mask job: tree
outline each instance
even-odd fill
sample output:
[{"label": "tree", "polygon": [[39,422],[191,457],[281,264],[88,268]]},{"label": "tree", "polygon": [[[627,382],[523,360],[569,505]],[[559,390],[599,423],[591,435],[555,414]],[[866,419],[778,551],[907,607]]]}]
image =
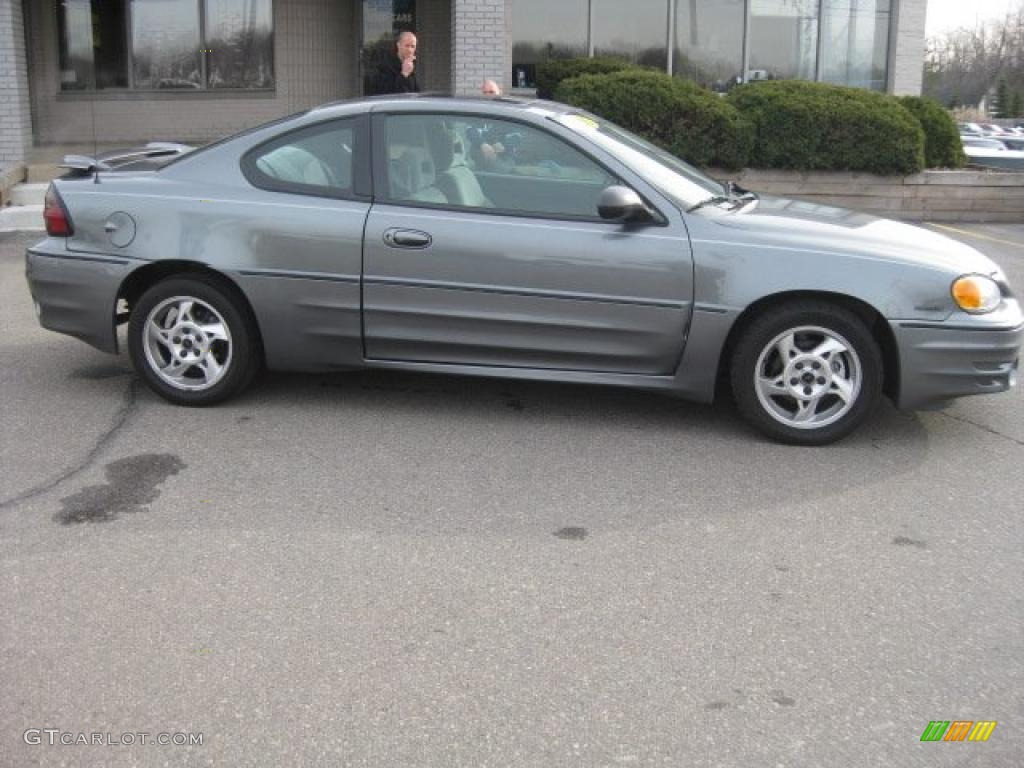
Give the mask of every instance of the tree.
[{"label": "tree", "polygon": [[993,115],[998,118],[1004,118],[1011,117],[1010,113],[1011,109],[1009,89],[1006,79],[1000,77],[995,99],[994,107],[992,111]]},{"label": "tree", "polygon": [[1024,116],[1024,97],[1020,90],[1015,90],[1010,103],[1010,113],[1007,117],[1015,118]]},{"label": "tree", "polygon": [[[923,94],[947,105],[955,98],[960,105],[976,106],[995,87],[1001,78],[1006,80],[1009,95],[1024,88],[1024,0],[1017,0],[1016,8],[1009,11],[1001,20],[978,24],[973,28],[961,28],[927,40],[924,67]],[[1007,101],[1003,105],[1006,109],[1011,102]]]}]

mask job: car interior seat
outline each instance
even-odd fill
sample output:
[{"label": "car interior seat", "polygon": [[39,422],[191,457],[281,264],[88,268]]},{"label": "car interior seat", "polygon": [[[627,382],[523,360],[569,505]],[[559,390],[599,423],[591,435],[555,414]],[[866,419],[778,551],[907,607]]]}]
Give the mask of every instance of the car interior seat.
[{"label": "car interior seat", "polygon": [[299,147],[293,146],[282,146],[259,158],[256,164],[258,169],[271,178],[287,182],[323,186],[334,186],[329,169],[313,154]]},{"label": "car interior seat", "polygon": [[436,175],[434,163],[426,148],[410,147],[391,163],[392,171],[392,194],[404,188],[404,192],[395,199],[406,199],[424,202],[447,203],[448,199],[436,185]]},{"label": "car interior seat", "polygon": [[447,197],[436,186],[436,171],[432,156],[427,148],[427,142],[422,120],[417,117],[397,117],[389,120],[387,132],[387,144],[390,157],[389,164],[389,193],[392,200],[414,200],[423,202],[448,203]]},{"label": "car interior seat", "polygon": [[466,163],[466,141],[452,132],[440,121],[427,124],[427,140],[436,171],[436,185],[452,204],[473,207],[495,207],[483,191],[475,175]]}]

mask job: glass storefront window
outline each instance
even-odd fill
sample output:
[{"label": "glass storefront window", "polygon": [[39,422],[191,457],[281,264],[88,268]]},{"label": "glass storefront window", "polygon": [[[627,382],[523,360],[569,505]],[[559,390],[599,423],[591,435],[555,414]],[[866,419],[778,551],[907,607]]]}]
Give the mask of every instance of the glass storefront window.
[{"label": "glass storefront window", "polygon": [[695,82],[702,86],[718,92],[724,92],[742,80],[743,39],[745,18],[745,0],[677,0],[673,63],[673,74]]},{"label": "glass storefront window", "polygon": [[86,90],[127,87],[128,83],[125,63],[127,59],[125,34],[126,0],[66,0],[58,4],[59,56],[62,90]]},{"label": "glass storefront window", "polygon": [[823,0],[822,34],[824,38],[822,48],[822,79],[827,82],[884,91],[886,86],[888,37],[890,21],[890,0]]},{"label": "glass storefront window", "polygon": [[[141,90],[249,89],[274,87],[272,0],[55,0],[58,24],[60,80],[62,92],[133,88]],[[200,34],[205,20],[205,38]]]},{"label": "glass storefront window", "polygon": [[639,65],[653,67],[665,70],[667,66],[667,46],[668,0],[633,0],[627,4],[619,0],[592,0],[592,32],[594,53],[598,56],[619,56]]},{"label": "glass storefront window", "polygon": [[197,89],[201,87],[199,9],[195,0],[163,0],[157,3],[150,0],[131,0],[134,82],[136,87],[146,89]]},{"label": "glass storefront window", "polygon": [[750,0],[749,60],[747,80],[776,79],[815,79],[817,58],[819,0]]},{"label": "glass storefront window", "polygon": [[587,55],[588,0],[514,0],[511,18],[513,81],[514,87],[536,87],[535,70],[538,63],[552,59],[583,57]]},{"label": "glass storefront window", "polygon": [[273,42],[271,4],[270,0],[206,0],[206,25],[208,84],[210,88],[267,88],[273,84]]},{"label": "glass storefront window", "polygon": [[416,18],[416,0],[362,0],[361,6],[362,20],[362,53],[361,58],[363,94],[375,93],[377,75],[385,61],[394,61],[396,55],[396,41],[401,31],[418,29]]}]

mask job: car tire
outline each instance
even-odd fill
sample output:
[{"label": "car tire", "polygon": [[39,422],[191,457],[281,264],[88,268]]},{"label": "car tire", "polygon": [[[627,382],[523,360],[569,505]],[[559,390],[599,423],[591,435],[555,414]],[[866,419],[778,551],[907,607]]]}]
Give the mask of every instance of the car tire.
[{"label": "car tire", "polygon": [[839,440],[853,431],[869,417],[880,398],[883,375],[882,357],[878,345],[863,321],[854,313],[842,307],[822,302],[804,301],[771,309],[756,317],[743,331],[732,353],[730,375],[733,394],[740,412],[751,425],[775,441],[800,445],[823,445]]},{"label": "car tire", "polygon": [[205,406],[221,402],[241,392],[251,381],[259,366],[261,357],[258,335],[247,308],[231,288],[219,280],[205,275],[190,275],[165,279],[148,289],[132,308],[128,328],[128,346],[133,365],[140,376],[153,391],[172,403],[188,406]]}]

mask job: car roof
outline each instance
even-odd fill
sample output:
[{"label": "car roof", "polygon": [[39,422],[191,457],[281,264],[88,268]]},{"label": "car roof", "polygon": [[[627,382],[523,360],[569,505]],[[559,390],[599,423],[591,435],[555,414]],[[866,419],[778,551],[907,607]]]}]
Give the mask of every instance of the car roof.
[{"label": "car roof", "polygon": [[528,99],[512,96],[491,97],[483,96],[456,96],[445,93],[425,93],[421,94],[400,94],[366,97],[329,103],[312,108],[305,116],[320,119],[362,112],[412,111],[417,112],[442,111],[504,113],[512,115],[528,110],[532,112],[543,112],[553,115],[569,113],[578,110],[570,105],[537,99]]},{"label": "car roof", "polygon": [[192,175],[201,164],[205,175],[207,164],[221,162],[233,164],[238,153],[243,153],[255,145],[276,135],[334,119],[377,112],[434,113],[439,111],[513,118],[517,116],[530,121],[538,121],[563,114],[578,112],[578,108],[556,102],[515,97],[457,96],[446,94],[427,93],[389,95],[358,98],[324,104],[256,126],[175,158],[162,167],[161,172],[170,175]]}]

